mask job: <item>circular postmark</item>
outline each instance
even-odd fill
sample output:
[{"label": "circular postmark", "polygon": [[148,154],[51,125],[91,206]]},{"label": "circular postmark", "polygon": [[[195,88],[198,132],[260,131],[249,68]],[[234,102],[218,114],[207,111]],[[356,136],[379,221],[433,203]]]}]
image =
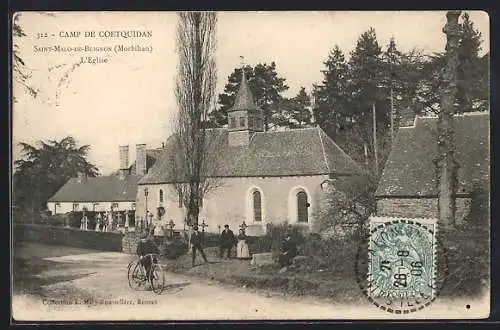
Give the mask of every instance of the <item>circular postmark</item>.
[{"label": "circular postmark", "polygon": [[432,219],[422,219],[384,218],[372,217],[370,221],[370,229],[363,243],[359,247],[356,260],[356,269],[357,281],[363,293],[373,305],[389,313],[406,314],[420,310],[431,304],[438,296],[447,273],[447,266],[446,257],[436,237],[437,228],[436,222]]}]

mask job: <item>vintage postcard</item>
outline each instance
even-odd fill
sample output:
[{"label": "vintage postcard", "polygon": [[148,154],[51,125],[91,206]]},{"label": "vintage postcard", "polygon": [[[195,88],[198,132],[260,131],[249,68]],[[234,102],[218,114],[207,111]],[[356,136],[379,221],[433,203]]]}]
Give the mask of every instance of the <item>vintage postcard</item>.
[{"label": "vintage postcard", "polygon": [[490,57],[489,16],[481,11],[285,11],[261,12],[16,12],[12,18],[12,304],[15,321],[170,320],[315,320],[484,319],[490,315],[490,110],[489,97]]}]

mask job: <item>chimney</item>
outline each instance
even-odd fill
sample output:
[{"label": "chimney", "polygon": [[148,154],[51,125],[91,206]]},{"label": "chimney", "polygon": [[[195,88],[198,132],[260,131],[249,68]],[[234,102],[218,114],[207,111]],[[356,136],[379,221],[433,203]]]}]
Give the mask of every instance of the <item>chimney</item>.
[{"label": "chimney", "polygon": [[129,167],[129,146],[127,145],[123,146],[120,146],[119,149],[119,163],[120,161],[119,168],[122,169],[128,169]]},{"label": "chimney", "polygon": [[147,170],[147,165],[146,148],[146,144],[137,144],[136,147],[136,175],[140,176],[146,174]]},{"label": "chimney", "polygon": [[128,144],[123,146],[119,146],[119,165],[120,179],[124,179],[128,171],[129,165],[129,148]]}]

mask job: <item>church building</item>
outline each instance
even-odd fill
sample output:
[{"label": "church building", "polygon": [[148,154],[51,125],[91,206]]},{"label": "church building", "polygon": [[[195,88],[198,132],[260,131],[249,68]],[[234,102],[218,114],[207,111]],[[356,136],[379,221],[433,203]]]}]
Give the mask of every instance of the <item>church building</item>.
[{"label": "church building", "polygon": [[[318,127],[280,131],[264,131],[264,112],[256,104],[244,74],[233,106],[228,112],[228,127],[206,130],[207,141],[215,141],[208,156],[215,161],[211,177],[218,182],[203,198],[198,222],[207,224],[206,231],[217,232],[227,223],[234,232],[245,222],[248,235],[260,235],[265,233],[266,224],[285,222],[304,226],[313,230],[317,210],[325,182],[334,182],[335,178],[341,178],[344,182],[363,174],[361,167]],[[165,211],[165,215],[161,221],[166,223],[172,220],[175,224],[175,229],[183,229],[187,212],[178,193],[174,187],[176,180],[176,169],[172,167],[172,154],[179,151],[175,144],[176,139],[169,137],[159,159],[138,183],[136,203],[136,215],[140,217],[148,211],[158,215],[157,208]]]}]

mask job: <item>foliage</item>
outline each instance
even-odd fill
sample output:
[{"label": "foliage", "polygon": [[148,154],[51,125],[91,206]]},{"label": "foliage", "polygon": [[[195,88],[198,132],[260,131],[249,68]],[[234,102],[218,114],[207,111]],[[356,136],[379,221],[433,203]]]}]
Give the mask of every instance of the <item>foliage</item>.
[{"label": "foliage", "polygon": [[[271,64],[264,63],[260,63],[253,67],[249,65],[245,65],[243,69],[256,103],[264,111],[264,123],[266,130],[279,124],[279,122],[274,122],[273,115],[278,111],[277,106],[284,98],[280,95],[289,88],[285,83],[285,79],[279,76],[276,70],[276,63],[271,61]],[[242,72],[242,68],[236,68],[230,75],[224,89],[224,93],[219,94],[218,102],[219,106],[216,111],[211,112],[210,117],[213,126],[219,127],[227,124],[227,112],[233,105],[241,82]]]},{"label": "foliage", "polygon": [[[482,57],[479,56],[482,41],[480,32],[476,29],[467,12],[463,12],[462,19],[459,23],[458,30],[459,36],[457,52],[458,61],[457,68],[457,91],[454,104],[454,112],[485,111],[489,109],[489,53]],[[444,86],[441,73],[446,64],[446,53],[442,52],[431,55],[423,68],[423,88],[419,92],[423,101],[424,111],[435,113],[439,113],[441,108],[440,101],[440,95],[441,91]]]},{"label": "foliage", "polygon": [[30,83],[31,73],[21,56],[18,42],[19,38],[25,37],[27,35],[22,28],[19,21],[22,14],[18,13],[13,15],[12,28],[13,47],[12,54],[12,65],[13,75],[14,81],[22,86],[32,97],[36,97],[39,91]]},{"label": "foliage", "polygon": [[[444,53],[425,55],[421,50],[414,48],[402,53],[397,47],[396,41],[392,38],[385,49],[380,46],[374,29],[370,28],[358,38],[356,46],[347,60],[339,46],[334,46],[324,63],[323,79],[320,84],[313,85],[312,94],[315,100],[313,110],[315,122],[345,151],[359,163],[364,164],[372,173],[376,180],[388,156],[391,146],[391,116],[391,99],[393,107],[392,132],[397,132],[399,126],[408,124],[413,121],[415,114],[438,113],[440,108],[440,96],[443,85],[442,71],[446,64]],[[489,106],[489,54],[479,58],[481,47],[481,34],[475,27],[468,15],[464,12],[460,26],[459,59],[456,103],[454,112],[487,110]],[[376,112],[377,146],[374,145],[372,109],[374,103]],[[375,147],[377,147],[378,163],[375,165]],[[375,172],[378,166],[379,172]]]},{"label": "foliage", "polygon": [[316,232],[324,232],[329,234],[338,235],[346,231],[351,231],[357,229],[366,222],[370,214],[374,213],[375,207],[375,201],[374,194],[376,187],[375,183],[369,176],[359,176],[357,177],[341,177],[337,178],[331,182],[324,188],[325,193],[321,201],[321,205],[316,216],[317,220],[314,228]]},{"label": "foliage", "polygon": [[304,87],[301,87],[297,95],[292,98],[284,98],[278,103],[273,106],[274,110],[273,109],[272,121],[276,127],[284,127],[292,129],[306,127],[310,127],[312,123],[311,100]]},{"label": "foliage", "polygon": [[444,248],[448,269],[447,276],[444,280],[444,284],[440,294],[441,296],[474,298],[482,295],[487,286],[490,281],[490,260],[491,256],[490,247],[490,232],[488,226],[464,224],[464,225],[451,228],[441,229],[438,233],[438,238],[441,244]]},{"label": "foliage", "polygon": [[268,223],[266,226],[266,234],[258,238],[258,242],[257,245],[260,252],[278,252],[281,250],[281,246],[287,234],[289,234],[294,242],[299,246],[304,245],[304,232],[309,228],[304,228],[304,226],[287,224],[287,222],[276,223],[278,224]]},{"label": "foliage", "polygon": [[20,143],[24,154],[22,159],[15,161],[15,172],[13,178],[13,201],[15,205],[23,209],[28,209],[35,213],[45,209],[47,200],[52,196],[71,178],[76,177],[78,173],[83,173],[89,176],[94,176],[98,175],[98,170],[96,166],[88,162],[87,157],[90,147],[89,145],[78,146],[74,138],[69,136],[59,140],[39,141],[39,147],[24,143]]},{"label": "foliage", "polygon": [[175,259],[186,253],[188,250],[188,244],[186,240],[181,236],[180,235],[172,238],[167,238],[165,241],[165,254],[166,258],[171,259]]}]

